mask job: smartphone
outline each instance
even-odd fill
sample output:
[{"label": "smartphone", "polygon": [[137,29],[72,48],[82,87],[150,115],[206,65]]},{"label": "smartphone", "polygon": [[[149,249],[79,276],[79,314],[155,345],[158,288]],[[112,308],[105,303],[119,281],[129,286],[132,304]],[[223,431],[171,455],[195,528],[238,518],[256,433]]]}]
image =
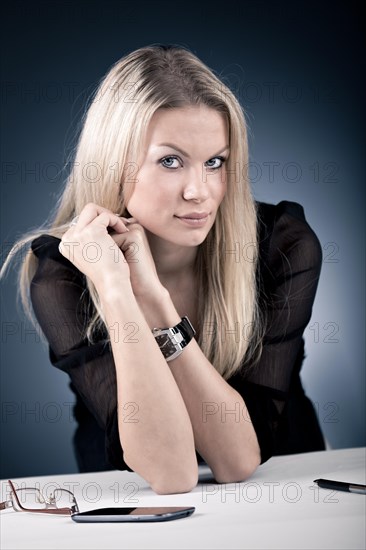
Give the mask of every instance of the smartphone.
[{"label": "smartphone", "polygon": [[72,514],[71,517],[75,522],[145,522],[168,521],[183,518],[191,515],[195,512],[195,507],[140,507],[132,508],[126,507],[118,508],[111,507],[92,510],[85,512],[80,512]]}]

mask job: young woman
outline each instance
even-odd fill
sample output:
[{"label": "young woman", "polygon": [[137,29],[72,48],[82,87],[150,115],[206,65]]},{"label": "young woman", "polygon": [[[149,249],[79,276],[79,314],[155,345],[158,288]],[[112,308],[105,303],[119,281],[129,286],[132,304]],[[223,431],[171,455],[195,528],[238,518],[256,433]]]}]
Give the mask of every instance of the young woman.
[{"label": "young woman", "polygon": [[304,357],[303,333],[310,319],[322,261],[321,245],[306,221],[301,205],[286,200],[274,205],[253,201],[248,176],[248,151],[245,114],[232,92],[192,53],[184,47],[155,45],[135,50],[116,63],[102,81],[88,109],[76,151],[72,170],[48,227],[29,234],[15,245],[30,243],[33,254],[26,257],[20,273],[20,291],[26,311],[32,316],[29,297],[36,317],[47,340],[52,364],[69,374],[76,397],[75,414],[78,424],[74,442],[81,471],[115,468],[138,472],[158,494],[188,492],[197,484],[198,462],[206,461],[218,482],[243,481],[272,455],[324,449],[324,442],[311,401],[304,394],[299,373]]}]

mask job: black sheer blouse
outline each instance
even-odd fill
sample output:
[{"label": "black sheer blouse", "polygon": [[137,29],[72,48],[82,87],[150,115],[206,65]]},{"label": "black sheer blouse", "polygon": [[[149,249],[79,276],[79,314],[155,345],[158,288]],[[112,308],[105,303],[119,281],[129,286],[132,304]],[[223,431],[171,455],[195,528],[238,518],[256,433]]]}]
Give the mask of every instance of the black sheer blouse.
[{"label": "black sheer blouse", "polygon": [[[306,221],[302,206],[294,202],[283,201],[276,205],[257,202],[260,257],[257,274],[260,287],[261,307],[265,309],[268,324],[263,343],[263,350],[259,364],[245,375],[236,374],[226,381],[243,397],[255,429],[261,451],[261,463],[274,455],[324,450],[324,442],[313,405],[304,393],[299,374],[304,358],[304,344],[303,333],[310,319],[322,262],[322,250],[317,237]],[[58,251],[59,238],[44,234],[32,241],[31,247],[38,260],[38,267],[31,283],[31,300],[37,320],[49,343],[49,357],[52,364],[69,375],[71,382],[70,387],[76,396],[74,412],[78,427],[74,436],[74,446],[80,471],[93,471],[110,469],[131,470],[124,461],[118,430],[116,381],[114,361],[110,344],[105,342],[107,332],[102,332],[93,346],[81,335],[90,314],[81,299],[86,290],[85,276]],[[204,461],[197,453],[198,462]]]}]

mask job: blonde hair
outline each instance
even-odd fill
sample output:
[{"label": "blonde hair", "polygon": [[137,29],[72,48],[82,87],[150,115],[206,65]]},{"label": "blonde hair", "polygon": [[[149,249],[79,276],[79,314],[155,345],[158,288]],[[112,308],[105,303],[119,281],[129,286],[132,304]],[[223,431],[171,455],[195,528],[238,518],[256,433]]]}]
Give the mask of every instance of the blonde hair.
[{"label": "blonde hair", "polygon": [[[75,151],[73,162],[63,190],[48,221],[39,228],[29,232],[14,244],[0,272],[2,277],[14,254],[44,232],[60,239],[73,217],[79,214],[85,205],[91,201],[122,215],[127,215],[126,205],[133,191],[134,171],[141,154],[147,127],[156,110],[204,105],[221,113],[228,121],[230,153],[226,163],[227,177],[227,192],[220,206],[214,225],[205,241],[198,248],[196,265],[199,281],[198,320],[198,342],[204,354],[226,380],[236,372],[254,365],[261,355],[263,326],[259,305],[256,273],[258,257],[257,212],[249,184],[247,127],[243,110],[231,90],[208,67],[184,46],[150,45],[129,53],[114,64],[99,85],[82,120],[82,128]],[[35,324],[29,292],[31,281],[37,269],[38,259],[31,252],[24,257],[20,268],[18,292],[26,315]],[[89,278],[85,280],[93,307],[93,314],[85,330],[88,341],[93,342],[94,331],[105,325],[97,291]]]}]

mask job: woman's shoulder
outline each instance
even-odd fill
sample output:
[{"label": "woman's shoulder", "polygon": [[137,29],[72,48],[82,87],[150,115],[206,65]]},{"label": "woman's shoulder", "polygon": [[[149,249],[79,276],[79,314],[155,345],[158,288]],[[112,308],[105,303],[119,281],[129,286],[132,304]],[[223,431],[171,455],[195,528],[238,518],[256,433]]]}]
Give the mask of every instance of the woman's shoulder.
[{"label": "woman's shoulder", "polygon": [[31,249],[38,260],[39,264],[46,262],[48,260],[52,260],[65,267],[67,267],[73,271],[80,273],[77,269],[72,262],[71,262],[60,253],[59,248],[59,244],[61,241],[61,239],[52,235],[48,234],[41,234],[40,236],[34,239],[31,243]]},{"label": "woman's shoulder", "polygon": [[306,218],[303,206],[296,202],[283,200],[276,204],[272,204],[259,201],[256,201],[258,222],[259,244],[261,255],[268,259],[277,252],[281,254],[292,251],[301,251],[307,259],[313,263],[321,263],[322,259],[322,249],[318,236],[308,222]]},{"label": "woman's shoulder", "polygon": [[31,248],[34,253],[38,258],[51,253],[57,249],[58,250],[59,243],[61,242],[61,239],[48,234],[41,234],[40,236],[34,239],[31,243]]},{"label": "woman's shoulder", "polygon": [[260,223],[264,223],[268,227],[274,222],[278,220],[285,215],[287,215],[302,222],[306,222],[306,220],[303,206],[296,202],[283,200],[276,204],[268,203],[260,201],[256,201],[257,211],[258,218]]}]

